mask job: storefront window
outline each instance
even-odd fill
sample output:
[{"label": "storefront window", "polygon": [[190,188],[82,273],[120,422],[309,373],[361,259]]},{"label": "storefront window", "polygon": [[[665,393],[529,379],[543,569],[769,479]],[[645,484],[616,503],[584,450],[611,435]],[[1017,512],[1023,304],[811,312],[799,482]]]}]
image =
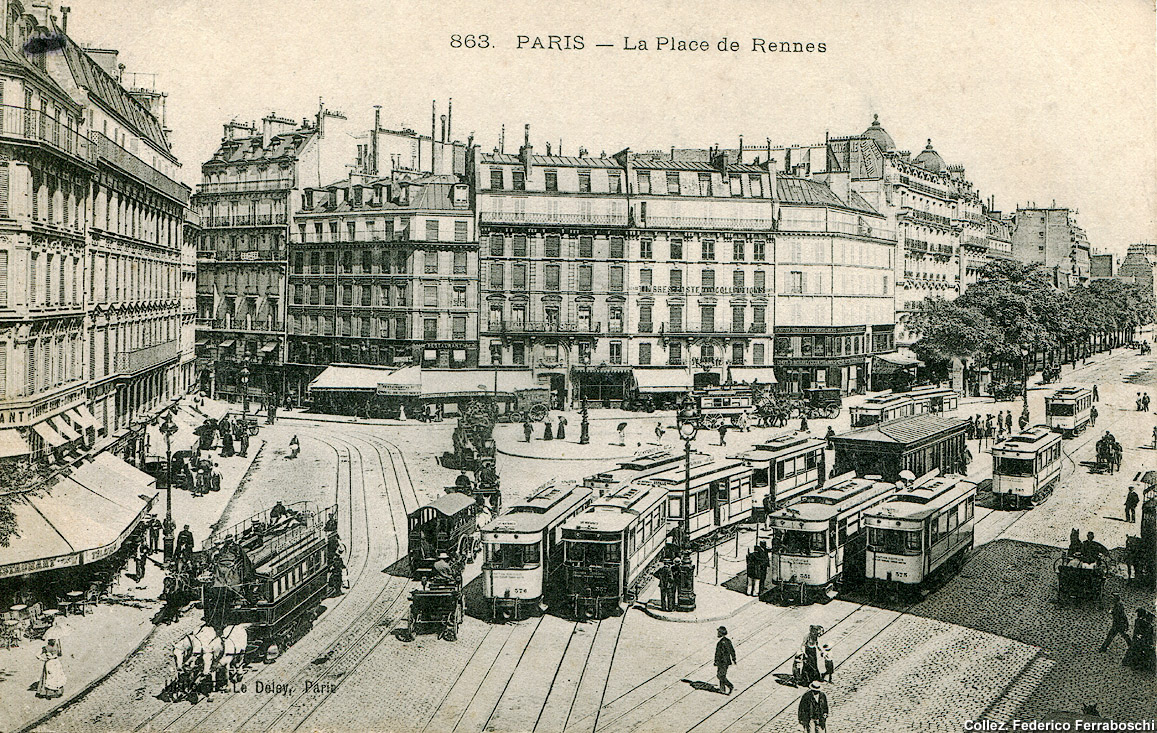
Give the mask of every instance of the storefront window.
[{"label": "storefront window", "polygon": [[801,346],[800,355],[804,357],[810,357],[813,353],[813,338],[809,336],[805,336],[801,338]]}]

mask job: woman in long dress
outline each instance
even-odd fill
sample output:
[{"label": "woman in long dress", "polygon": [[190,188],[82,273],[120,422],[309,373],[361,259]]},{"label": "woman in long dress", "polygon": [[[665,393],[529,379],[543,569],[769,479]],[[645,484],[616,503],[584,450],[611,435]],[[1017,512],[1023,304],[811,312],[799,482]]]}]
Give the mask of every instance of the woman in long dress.
[{"label": "woman in long dress", "polygon": [[36,693],[38,697],[47,698],[62,697],[66,679],[61,659],[60,648],[54,640],[51,640],[43,647],[37,658],[42,661],[42,672]]}]

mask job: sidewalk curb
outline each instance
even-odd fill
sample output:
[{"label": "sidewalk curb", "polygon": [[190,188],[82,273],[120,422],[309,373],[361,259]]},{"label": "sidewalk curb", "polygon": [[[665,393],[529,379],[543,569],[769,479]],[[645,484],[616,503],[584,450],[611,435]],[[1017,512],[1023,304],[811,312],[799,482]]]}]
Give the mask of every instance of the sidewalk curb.
[{"label": "sidewalk curb", "polygon": [[635,605],[647,615],[657,620],[676,623],[705,623],[729,619],[756,603],[759,599],[753,597],[733,610],[726,613],[711,616],[693,617],[683,616],[678,612],[665,612],[651,607],[649,603]]},{"label": "sidewalk curb", "polygon": [[[540,456],[513,452],[496,446],[495,449],[498,454],[525,459],[537,460],[560,461],[600,460],[605,461],[630,460],[635,454],[627,454],[611,456],[576,456],[572,457],[562,456]],[[580,445],[576,443],[571,445]]]}]

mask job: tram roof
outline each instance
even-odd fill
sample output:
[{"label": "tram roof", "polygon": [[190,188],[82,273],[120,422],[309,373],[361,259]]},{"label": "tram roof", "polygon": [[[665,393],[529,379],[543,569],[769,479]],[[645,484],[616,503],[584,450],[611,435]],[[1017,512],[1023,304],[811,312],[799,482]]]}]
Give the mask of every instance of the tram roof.
[{"label": "tram roof", "polygon": [[923,483],[901,491],[878,506],[868,511],[866,515],[893,519],[918,520],[926,518],[970,494],[976,494],[977,484],[958,477],[937,477]]},{"label": "tram roof", "polygon": [[1034,454],[1044,447],[1062,441],[1060,434],[1052,431],[1048,426],[1037,425],[1013,435],[995,444],[992,450],[994,454],[998,451],[1005,453],[1017,453]]},{"label": "tram roof", "polygon": [[743,460],[773,460],[782,456],[802,453],[826,446],[826,440],[796,432],[777,436],[748,450],[728,458]]},{"label": "tram roof", "polygon": [[587,511],[569,520],[564,524],[564,528],[600,531],[620,531],[629,525],[635,517],[658,502],[666,500],[667,491],[665,487],[638,483],[633,483],[619,489],[614,492],[595,501]]},{"label": "tram roof", "polygon": [[939,414],[929,413],[907,417],[859,428],[834,436],[833,441],[849,441],[906,444],[914,444],[926,439],[965,430],[969,422],[960,418],[949,417]]},{"label": "tram roof", "polygon": [[895,489],[895,485],[875,478],[847,478],[819,489],[806,495],[796,503],[776,511],[772,516],[777,518],[809,521],[826,520]]},{"label": "tram roof", "polygon": [[486,532],[519,533],[529,533],[540,532],[561,516],[590,497],[593,491],[590,487],[579,485],[572,481],[555,481],[542,486],[532,495],[526,499],[509,507],[507,511],[495,518],[482,529]]},{"label": "tram roof", "polygon": [[[737,473],[750,472],[750,468],[743,462],[735,459],[726,459],[722,460],[712,460],[693,464],[690,476],[692,483],[702,483],[714,480]],[[684,487],[687,478],[685,470],[680,471],[674,469],[640,479],[640,483],[649,483],[677,489]]]},{"label": "tram roof", "polygon": [[[634,480],[663,473],[684,467],[683,457],[669,451],[657,451],[642,455],[621,463],[615,468],[585,477],[583,484],[608,490],[612,493],[622,486]],[[692,465],[696,466],[712,460],[705,454],[694,452],[692,456]]]},{"label": "tram roof", "polygon": [[1052,394],[1046,396],[1046,401],[1066,401],[1075,400],[1087,396],[1091,396],[1091,390],[1083,387],[1075,386],[1068,386],[1059,389]]},{"label": "tram roof", "polygon": [[[469,507],[477,503],[472,496],[458,492],[449,492],[430,503],[423,508],[431,508],[447,516],[452,516]],[[421,511],[421,507],[416,512]]]},{"label": "tram roof", "polygon": [[947,388],[927,386],[913,389],[907,392],[889,392],[868,397],[859,408],[870,407],[880,407],[939,396],[958,396],[956,392]]}]

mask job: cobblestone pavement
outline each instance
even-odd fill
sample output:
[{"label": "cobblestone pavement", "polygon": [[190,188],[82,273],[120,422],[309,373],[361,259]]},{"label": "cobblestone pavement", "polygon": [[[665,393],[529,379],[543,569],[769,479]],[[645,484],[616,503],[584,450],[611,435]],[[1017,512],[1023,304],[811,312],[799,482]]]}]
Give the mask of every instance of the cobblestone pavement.
[{"label": "cobblestone pavement", "polygon": [[[1066,369],[1064,383],[1099,382],[1102,399],[1097,430],[1064,442],[1070,461],[1061,485],[1045,505],[1021,513],[978,510],[978,548],[960,573],[911,606],[866,603],[855,595],[808,607],[743,604],[726,622],[740,659],[729,675],[737,689],[730,697],[713,692],[715,622],[672,624],[633,610],[600,623],[576,623],[550,615],[498,626],[468,615],[454,644],[425,635],[404,643],[390,633],[405,619],[407,583],[398,569],[406,512],[442,493],[455,477],[435,460],[449,446],[453,422],[402,425],[352,420],[285,420],[261,433],[268,442],[262,461],[228,513],[239,519],[279,498],[336,499],[342,507],[343,532],[352,551],[350,592],[330,605],[312,631],[273,664],[249,672],[247,693],[219,695],[210,704],[164,706],[151,698],[164,679],[166,645],[195,622],[163,629],[104,684],[49,723],[45,730],[293,730],[374,729],[444,731],[723,731],[796,730],[795,711],[801,691],[787,681],[793,656],[811,624],[823,624],[838,667],[828,690],[833,709],[831,730],[960,730],[963,719],[1060,716],[1095,701],[1106,716],[1153,716],[1153,679],[1120,667],[1121,645],[1102,657],[1095,652],[1106,630],[1107,607],[1058,607],[1053,565],[1073,526],[1092,531],[1110,548],[1120,547],[1131,530],[1121,520],[1124,487],[1134,471],[1154,467],[1155,451],[1144,449],[1154,418],[1130,410],[1134,391],[1145,389],[1157,360],[1118,350],[1076,370]],[[543,441],[530,457],[501,456],[499,467],[508,503],[552,478],[580,478],[605,466],[606,460],[549,461],[534,457],[548,445]],[[1090,475],[1082,464],[1101,430],[1112,429],[1125,447],[1125,471],[1115,476]],[[657,443],[681,451],[670,413],[628,420],[627,445]],[[741,555],[755,537],[750,531],[718,547],[720,586],[734,589],[743,585]],[[715,455],[731,455],[779,430],[728,434],[728,446],[718,446],[716,435],[701,433],[695,447]],[[617,416],[592,421],[592,440],[617,442]],[[700,555],[699,582],[715,582],[715,551]],[[973,477],[986,478],[990,459],[974,440]],[[958,414],[983,414],[998,409],[990,400],[964,401]],[[1132,609],[1154,599],[1114,580]],[[1049,387],[1030,391],[1030,411],[1039,421]],[[289,462],[283,451],[293,433],[301,438],[302,458]],[[289,694],[257,694],[258,682],[289,685]],[[654,422],[668,422],[663,440],[655,439]],[[829,422],[812,420],[812,433],[822,435]],[[847,426],[847,410],[831,423],[839,431]],[[998,406],[1019,413],[1019,402]],[[568,415],[568,433],[579,428]]]}]

